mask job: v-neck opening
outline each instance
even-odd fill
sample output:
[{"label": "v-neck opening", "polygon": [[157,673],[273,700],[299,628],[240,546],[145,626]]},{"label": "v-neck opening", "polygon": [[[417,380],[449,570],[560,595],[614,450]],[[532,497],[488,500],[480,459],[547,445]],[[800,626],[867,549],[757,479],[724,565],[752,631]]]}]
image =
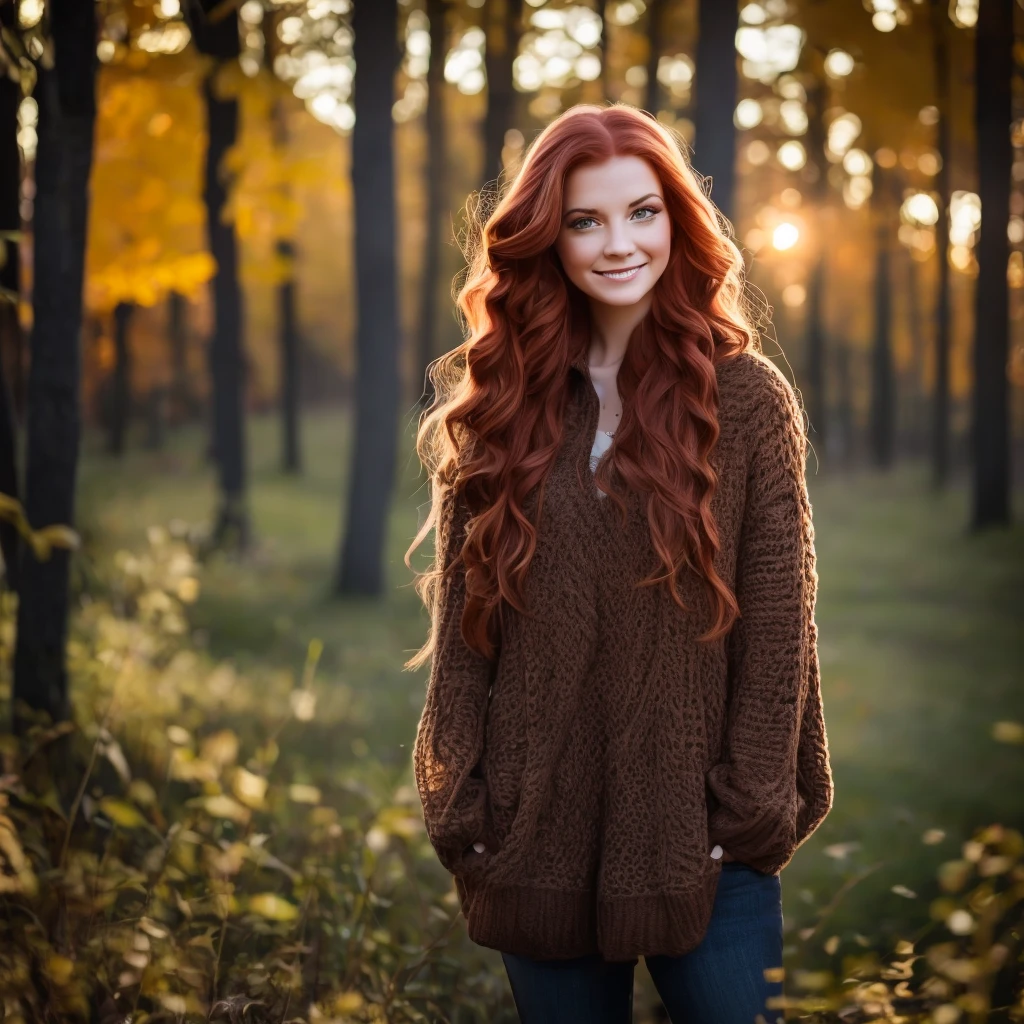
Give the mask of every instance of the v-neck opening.
[{"label": "v-neck opening", "polygon": [[[593,383],[586,361],[577,360],[573,364],[580,372],[582,379],[583,427],[574,452],[574,462],[578,468],[582,460],[588,493],[584,495],[585,504],[593,510],[593,517],[603,531],[617,532],[624,528],[618,521],[619,511],[610,495],[599,490],[596,481],[596,467],[591,469],[591,453],[600,417],[600,400]],[[598,464],[608,456],[614,446],[614,442],[598,459]],[[619,494],[620,498],[626,503],[628,526],[629,496]]]}]

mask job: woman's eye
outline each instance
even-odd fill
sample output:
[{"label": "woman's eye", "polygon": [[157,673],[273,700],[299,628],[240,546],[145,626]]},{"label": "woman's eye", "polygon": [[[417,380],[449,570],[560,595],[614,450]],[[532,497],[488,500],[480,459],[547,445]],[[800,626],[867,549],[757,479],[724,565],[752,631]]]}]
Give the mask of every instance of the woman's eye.
[{"label": "woman's eye", "polygon": [[594,218],[588,217],[580,218],[570,224],[571,229],[585,229],[595,222]]},{"label": "woman's eye", "polygon": [[651,207],[642,207],[635,211],[634,212],[634,217],[639,214],[646,214],[646,216],[635,218],[641,220],[646,220],[650,219],[660,211]]}]

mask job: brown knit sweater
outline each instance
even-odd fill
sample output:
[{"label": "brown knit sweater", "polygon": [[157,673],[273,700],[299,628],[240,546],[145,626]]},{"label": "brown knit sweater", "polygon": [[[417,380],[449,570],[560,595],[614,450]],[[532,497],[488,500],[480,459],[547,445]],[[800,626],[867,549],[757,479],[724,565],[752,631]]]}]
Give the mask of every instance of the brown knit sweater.
[{"label": "brown knit sweater", "polygon": [[[562,445],[547,483],[537,546],[524,586],[531,616],[508,614],[499,654],[492,662],[467,647],[460,633],[465,578],[457,565],[440,592],[438,638],[412,756],[429,839],[455,881],[471,939],[484,946],[540,958],[566,958],[599,951],[608,961],[654,954],[681,955],[698,945],[708,925],[722,861],[709,856],[715,844],[760,871],[777,874],[829,812],[833,792],[819,684],[814,613],[817,581],[811,511],[805,484],[806,443],[800,406],[792,387],[769,360],[750,351],[718,367],[720,437],[710,457],[719,479],[712,507],[721,542],[715,569],[736,595],[742,615],[724,641],[697,643],[711,621],[705,580],[684,568],[677,584],[690,614],[674,603],[665,585],[633,587],[657,565],[642,495],[626,495],[630,521],[622,529],[613,502],[599,499],[588,464],[600,404],[584,361],[574,363]],[[448,567],[461,549],[468,510],[449,490],[436,529],[437,564]]]}]

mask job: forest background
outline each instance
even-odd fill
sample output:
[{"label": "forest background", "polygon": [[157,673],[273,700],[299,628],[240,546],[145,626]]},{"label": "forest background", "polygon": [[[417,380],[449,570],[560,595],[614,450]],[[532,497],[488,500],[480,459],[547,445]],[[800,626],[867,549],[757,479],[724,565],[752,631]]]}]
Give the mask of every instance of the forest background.
[{"label": "forest background", "polygon": [[[763,345],[800,391],[807,413],[820,588],[817,612],[822,680],[837,794],[834,811],[784,872],[786,1005],[807,1021],[1024,1020],[1020,917],[1024,898],[1024,711],[1021,700],[1024,535],[1012,516],[1024,464],[1024,51],[1018,0],[299,0],[4,0],[0,11],[0,553],[0,688],[7,716],[0,742],[0,996],[6,1020],[514,1021],[515,1013],[498,955],[466,940],[451,880],[437,864],[423,830],[409,756],[426,680],[401,670],[428,626],[402,557],[427,512],[427,490],[412,447],[430,362],[462,341],[452,302],[469,195],[489,203],[538,130],[573,103],[618,101],[644,108],[678,131],[741,247],[761,306]],[[666,1019],[643,967],[637,970],[637,1019]]]}]

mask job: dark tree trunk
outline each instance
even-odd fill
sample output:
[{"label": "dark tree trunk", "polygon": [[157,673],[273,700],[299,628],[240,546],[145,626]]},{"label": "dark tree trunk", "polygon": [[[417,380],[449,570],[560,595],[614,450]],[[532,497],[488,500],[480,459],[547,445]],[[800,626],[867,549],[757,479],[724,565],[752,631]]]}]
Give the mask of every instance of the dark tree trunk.
[{"label": "dark tree trunk", "polygon": [[853,386],[851,369],[849,343],[842,339],[835,346],[835,356],[837,400],[836,419],[838,432],[842,440],[840,455],[848,469],[853,464],[857,443],[853,403]]},{"label": "dark tree trunk", "polygon": [[[894,412],[893,361],[891,332],[892,308],[891,285],[891,238],[893,230],[888,217],[887,196],[881,195],[882,208],[879,212],[876,230],[876,265],[874,289],[874,303],[875,321],[871,361],[870,446],[872,463],[878,468],[887,470],[893,463]],[[885,172],[880,170],[880,177],[885,177]]]},{"label": "dark tree trunk", "polygon": [[[820,445],[823,455],[827,444],[826,340],[823,319],[828,244],[823,227],[819,230],[808,281],[806,325],[808,382],[808,411],[811,440]],[[824,113],[828,98],[826,85],[816,76],[808,96],[808,128],[807,143],[809,159],[815,177],[809,188],[809,195],[816,209],[823,214],[828,201],[827,164],[824,156],[825,132]]]},{"label": "dark tree trunk", "polygon": [[383,588],[384,549],[395,470],[399,392],[398,353],[399,319],[397,309],[392,105],[398,60],[396,3],[356,4],[353,19],[355,61],[358,69],[355,87],[355,125],[352,137],[352,175],[355,213],[355,256],[357,280],[357,378],[355,390],[355,427],[345,529],[335,581],[338,594],[380,595]]},{"label": "dark tree trunk", "polygon": [[931,448],[933,486],[937,489],[945,488],[950,476],[950,314],[948,230],[952,149],[950,74],[947,31],[948,17],[946,0],[932,0],[931,13],[934,73],[936,78],[936,106],[938,110],[937,138],[940,167],[936,180],[939,214],[935,229],[937,268],[937,290],[935,308],[935,377]]},{"label": "dark tree trunk", "polygon": [[168,297],[168,338],[171,369],[170,402],[170,415],[173,422],[178,423],[192,417],[195,412],[195,400],[192,394],[189,374],[188,361],[187,301],[181,293],[172,290]]},{"label": "dark tree trunk", "polygon": [[123,302],[115,307],[113,316],[115,361],[114,366],[111,392],[110,429],[108,450],[111,455],[118,456],[123,455],[131,410],[131,368],[130,327],[134,308],[132,304]]},{"label": "dark tree trunk", "polygon": [[[282,470],[289,474],[299,474],[302,468],[300,433],[300,336],[297,324],[296,303],[296,286],[294,274],[290,272],[287,278],[278,285],[279,347],[280,356],[282,451]],[[280,240],[277,244],[277,254],[291,266],[294,260],[294,244],[287,240]]]},{"label": "dark tree trunk", "polygon": [[[21,378],[22,334],[19,322],[17,305],[20,293],[20,274],[19,241],[7,236],[0,244],[3,260],[0,270],[0,360],[0,493],[19,501],[20,493],[17,465],[17,420],[14,397]],[[17,136],[18,125],[17,114],[21,96],[20,85],[3,74],[0,78],[0,231],[6,233],[21,232],[20,191],[22,171]],[[0,519],[0,551],[7,587],[16,591],[19,565],[19,534],[12,524]],[[14,14],[13,5],[7,5],[1,19],[5,27],[10,27]]]},{"label": "dark tree trunk", "polygon": [[[301,338],[299,330],[296,303],[295,259],[296,255],[294,240],[282,238],[276,242],[277,255],[287,268],[286,278],[278,285],[277,299],[278,315],[281,428],[282,432],[282,471],[287,474],[299,474],[302,469],[300,430],[300,386]],[[286,113],[282,104],[279,100],[274,106],[273,123],[276,145],[283,153],[288,144]],[[288,198],[289,185],[285,181],[281,187],[284,199]]]},{"label": "dark tree trunk", "polygon": [[825,364],[826,358],[826,346],[823,313],[825,286],[825,254],[820,250],[815,256],[808,280],[806,324],[808,380],[807,385],[809,393],[807,400],[810,439],[819,446],[822,455],[827,443],[827,401]]},{"label": "dark tree trunk", "polygon": [[427,155],[427,217],[423,275],[421,287],[421,318],[419,336],[419,365],[423,372],[423,390],[419,400],[427,406],[434,400],[434,390],[426,371],[435,357],[438,308],[438,292],[442,270],[442,242],[445,221],[446,145],[444,91],[444,60],[447,48],[447,35],[444,0],[427,0],[431,45],[431,56],[427,76],[428,94],[426,111]]},{"label": "dark tree trunk", "polygon": [[[17,466],[17,444],[16,421],[11,394],[2,356],[0,354],[0,495],[5,495],[17,501],[20,493]],[[11,591],[17,591],[20,553],[20,535],[12,523],[0,519],[0,566],[3,570],[1,579]],[[0,315],[6,319],[9,315],[7,302],[0,305]]]},{"label": "dark tree trunk", "polygon": [[907,387],[908,415],[908,432],[909,446],[915,458],[925,458],[927,450],[927,401],[923,386],[922,369],[926,361],[926,353],[928,342],[921,302],[920,271],[917,261],[908,250],[906,254],[909,325],[912,348],[911,366],[908,375]]},{"label": "dark tree trunk", "polygon": [[1008,227],[1012,154],[1010,127],[1012,118],[1013,26],[1013,0],[982,0],[976,32],[976,115],[980,198],[983,214],[976,251],[979,267],[975,296],[974,397],[972,422],[973,472],[972,528],[976,530],[1010,523],[1009,387],[1008,382],[1009,331],[1007,266],[1009,256]]},{"label": "dark tree trunk", "polygon": [[737,90],[735,35],[738,27],[738,3],[727,2],[704,2],[700,6],[695,78],[696,102],[694,151],[693,164],[702,175],[711,177],[711,197],[722,214],[731,220],[734,207],[736,135],[733,121]]},{"label": "dark tree trunk", "polygon": [[523,0],[488,0],[485,9],[487,38],[485,50],[485,63],[487,82],[487,110],[484,127],[484,151],[483,180],[485,184],[499,178],[503,170],[502,152],[506,131],[513,126],[516,94],[513,85],[513,62],[518,51],[522,28]]},{"label": "dark tree trunk", "polygon": [[656,117],[660,106],[660,87],[657,75],[658,66],[663,46],[663,0],[648,0],[647,10],[648,26],[648,47],[647,78],[643,108]]},{"label": "dark tree trunk", "polygon": [[[27,431],[26,515],[34,529],[54,524],[72,525],[80,428],[80,340],[88,197],[96,106],[96,18],[94,5],[76,0],[51,0],[49,7],[54,58],[52,70],[39,66],[36,94],[39,106],[38,145],[35,165],[33,323],[28,390]],[[57,719],[66,719],[70,711],[65,657],[69,596],[69,551],[57,547],[41,562],[26,544],[22,553],[14,675],[15,723],[20,723],[20,701]]]},{"label": "dark tree trunk", "polygon": [[228,200],[230,185],[224,166],[224,158],[237,139],[240,107],[236,98],[219,98],[212,82],[218,66],[237,59],[240,51],[237,10],[215,20],[210,13],[222,4],[217,0],[195,0],[190,10],[193,36],[200,51],[218,61],[204,85],[208,133],[204,193],[210,249],[217,266],[213,281],[214,329],[208,352],[212,386],[212,448],[218,472],[221,501],[213,534],[214,543],[245,546],[250,532],[246,504],[246,456],[244,414],[245,367],[242,344],[242,301],[238,270],[237,242],[234,225],[223,221],[223,211]]}]

